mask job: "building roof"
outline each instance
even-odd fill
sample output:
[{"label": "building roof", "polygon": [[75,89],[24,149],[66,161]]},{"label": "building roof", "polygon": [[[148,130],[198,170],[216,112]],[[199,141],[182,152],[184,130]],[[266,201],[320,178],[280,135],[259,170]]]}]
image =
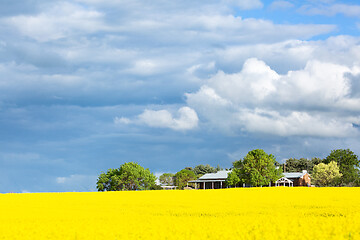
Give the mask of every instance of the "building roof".
[{"label": "building roof", "polygon": [[224,179],[224,180],[226,179],[228,175],[231,171],[227,171],[221,170],[223,171],[219,171],[215,173],[209,173],[205,174],[198,179],[199,180],[209,180]]},{"label": "building roof", "polygon": [[306,173],[307,175],[307,171],[305,170],[302,171],[304,172],[287,172],[283,173],[285,177],[289,179],[294,178],[302,178]]}]

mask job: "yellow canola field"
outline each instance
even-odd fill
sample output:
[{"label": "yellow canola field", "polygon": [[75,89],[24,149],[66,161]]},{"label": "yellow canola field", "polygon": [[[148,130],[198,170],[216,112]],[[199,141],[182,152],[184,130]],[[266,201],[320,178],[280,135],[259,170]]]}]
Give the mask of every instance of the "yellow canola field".
[{"label": "yellow canola field", "polygon": [[0,218],[0,239],[135,239],[180,239],[184,240],[197,239],[298,239],[360,239],[360,188],[274,188],[245,188],[210,190],[176,191],[146,191],[71,193],[40,193],[18,194],[0,194],[1,213]]}]

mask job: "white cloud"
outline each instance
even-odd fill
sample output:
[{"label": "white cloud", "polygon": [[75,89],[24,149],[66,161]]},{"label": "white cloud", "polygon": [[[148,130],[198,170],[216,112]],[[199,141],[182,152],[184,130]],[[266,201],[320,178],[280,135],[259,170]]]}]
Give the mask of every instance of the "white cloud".
[{"label": "white cloud", "polygon": [[122,117],[118,118],[120,117],[115,117],[114,119],[114,123],[117,124],[130,124],[131,122],[132,121],[128,118]]},{"label": "white cloud", "polygon": [[155,111],[146,109],[139,117],[139,121],[151,127],[168,128],[175,130],[190,130],[196,128],[198,124],[198,117],[195,111],[188,107],[183,107],[178,110],[178,118],[174,118],[170,112],[166,110],[161,110]]},{"label": "white cloud", "polygon": [[154,61],[156,60],[144,59],[139,59],[134,62],[133,67],[129,68],[131,69],[126,70],[126,72],[138,75],[152,75],[160,71],[162,67],[161,64],[161,63]]},{"label": "white cloud", "polygon": [[92,33],[104,28],[102,21],[103,14],[97,11],[87,9],[79,5],[64,2],[53,5],[49,11],[41,13],[35,16],[22,15],[10,17],[5,21],[18,29],[23,35],[30,37],[38,41],[43,42],[60,39],[68,36],[69,35],[83,33]]},{"label": "white cloud", "polygon": [[[78,36],[99,32],[108,32],[110,36],[114,34],[124,36],[124,40],[132,39],[138,41],[139,37],[147,40],[151,44],[160,42],[166,44],[170,41],[187,44],[191,41],[200,42],[206,40],[217,41],[253,41],[265,40],[272,41],[281,39],[300,38],[307,38],[334,30],[334,25],[304,25],[276,24],[272,22],[259,19],[243,19],[232,14],[231,6],[235,5],[244,10],[263,7],[262,1],[256,0],[224,0],[225,3],[212,1],[208,3],[198,2],[188,5],[179,1],[166,4],[148,4],[138,1],[119,3],[115,1],[108,1],[105,5],[114,5],[123,14],[107,22],[106,15],[101,11],[97,1],[87,1],[88,5],[65,2],[59,2],[37,15],[20,15],[7,18],[4,23],[9,24],[17,29],[24,35],[42,42],[51,41],[69,37]],[[139,62],[140,66],[144,66],[144,62]],[[175,10],[184,9],[181,13]],[[145,62],[146,67],[150,66]],[[91,4],[95,4],[96,8]]]},{"label": "white cloud", "polygon": [[358,133],[356,132],[351,123],[344,121],[344,119],[334,119],[328,116],[321,116],[321,114],[293,111],[289,114],[284,116],[275,111],[269,111],[258,109],[253,110],[244,110],[239,113],[239,119],[247,131],[261,133],[283,136],[294,136],[292,135],[301,136],[335,137],[342,137],[357,136]]},{"label": "white cloud", "polygon": [[[244,64],[242,71],[238,73],[230,74],[219,72],[207,81],[207,84],[202,86],[198,92],[186,94],[188,105],[196,110],[210,124],[226,131],[240,129],[246,132],[264,133],[285,136],[305,136],[338,137],[354,136],[359,133],[352,124],[358,122],[343,115],[343,111],[360,111],[360,99],[350,97],[351,83],[347,75],[356,73],[353,69],[343,65],[312,60],[307,63],[304,69],[289,72],[283,75],[277,73],[262,61],[255,59],[248,59]],[[346,113],[351,116],[353,112]]]},{"label": "white cloud", "polygon": [[[209,81],[209,85],[215,89],[221,96],[225,96],[233,102],[238,103],[246,101],[251,97],[251,101],[263,100],[267,95],[276,90],[274,84],[279,78],[278,74],[274,71],[262,61],[260,61],[254,58],[250,58],[244,63],[242,71],[240,73],[230,74],[226,74],[220,71],[213,77]],[[240,89],[243,92],[239,92]]]}]

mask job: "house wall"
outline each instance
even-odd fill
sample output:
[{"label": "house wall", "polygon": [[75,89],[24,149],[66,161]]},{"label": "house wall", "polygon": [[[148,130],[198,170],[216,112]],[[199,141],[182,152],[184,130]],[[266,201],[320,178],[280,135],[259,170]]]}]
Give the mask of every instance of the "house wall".
[{"label": "house wall", "polygon": [[308,173],[306,173],[303,177],[299,179],[299,186],[311,186],[311,179]]},{"label": "house wall", "polygon": [[311,179],[308,173],[307,173],[301,178],[293,179],[289,179],[293,181],[293,186],[311,186]]}]

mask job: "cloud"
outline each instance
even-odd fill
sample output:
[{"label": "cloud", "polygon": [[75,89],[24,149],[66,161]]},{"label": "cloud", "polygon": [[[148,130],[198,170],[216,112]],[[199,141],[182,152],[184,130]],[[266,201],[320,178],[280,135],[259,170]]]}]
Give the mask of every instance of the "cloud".
[{"label": "cloud", "polygon": [[294,7],[295,5],[288,1],[280,0],[276,0],[278,1],[274,1],[270,4],[269,8],[272,10],[284,10],[289,9]]},{"label": "cloud", "polygon": [[[262,8],[263,7],[263,3],[259,0],[238,0],[234,1],[232,0],[233,4],[243,10],[247,10],[254,9]],[[229,0],[226,1],[229,2]]]},{"label": "cloud", "polygon": [[255,133],[262,133],[281,136],[307,136],[330,137],[342,137],[357,136],[358,132],[354,128],[351,122],[347,122],[343,119],[330,118],[326,116],[322,116],[321,114],[293,111],[285,116],[276,111],[270,111],[258,109],[253,110],[244,110],[239,112],[239,119],[243,124],[246,130]]},{"label": "cloud", "polygon": [[319,5],[315,6],[311,5],[304,5],[298,10],[302,13],[310,15],[318,15],[333,16],[338,14],[342,14],[349,17],[359,17],[360,15],[360,5],[340,4],[322,4],[324,5]]},{"label": "cloud", "polygon": [[[296,38],[304,39],[333,31],[336,26],[324,24],[277,24],[269,20],[250,18],[243,18],[234,14],[232,9],[235,4],[241,4],[250,8],[251,4],[260,6],[261,1],[232,1],[226,2],[210,1],[205,3],[201,1],[176,1],[164,4],[153,4],[140,1],[125,1],[120,4],[116,1],[91,1],[62,2],[58,1],[41,5],[38,11],[4,17],[0,20],[3,26],[0,30],[2,37],[0,47],[0,73],[8,77],[0,86],[1,100],[27,104],[70,103],[75,105],[87,103],[108,104],[118,104],[122,102],[138,102],[154,103],[170,101],[179,103],[182,99],[182,93],[193,88],[199,79],[216,73],[223,57],[220,52],[230,46],[234,48],[242,46],[249,49],[257,43],[266,45],[280,41]],[[231,63],[225,62],[229,67],[236,62],[229,59]],[[111,8],[117,11],[107,11]],[[295,58],[291,61],[301,61]]]},{"label": "cloud", "polygon": [[178,118],[174,118],[170,112],[166,110],[160,110],[156,111],[147,109],[143,113],[139,115],[139,121],[151,127],[168,128],[175,130],[190,130],[196,128],[198,124],[198,117],[195,111],[188,107],[183,107],[178,110]]},{"label": "cloud", "polygon": [[118,118],[120,117],[115,117],[114,119],[114,123],[117,124],[130,124],[131,122],[132,121],[128,118],[122,117]]},{"label": "cloud", "polygon": [[[346,66],[342,65],[317,61],[308,61],[304,69],[289,72],[283,75],[277,73],[262,61],[253,58],[246,61],[241,72],[232,74],[227,74],[221,71],[209,79],[197,92],[186,94],[188,105],[200,114],[200,118],[202,117],[212,125],[226,131],[230,128],[239,131],[270,134],[282,136],[295,136],[344,137],[358,135],[359,131],[352,124],[359,121],[356,112],[360,111],[360,98],[350,96],[351,88],[351,83],[347,75],[352,75],[357,72]],[[354,116],[351,120],[347,116]]]},{"label": "cloud", "polygon": [[96,182],[97,176],[89,175],[74,174],[69,176],[63,177],[57,177],[55,178],[55,182],[61,187],[63,191],[95,191]]},{"label": "cloud", "polygon": [[18,14],[22,14],[26,13],[28,14],[35,13],[40,10],[42,5],[44,4],[44,1],[42,0],[21,1],[20,1],[19,1],[4,0],[0,2],[0,15],[2,16],[6,16]]},{"label": "cloud", "polygon": [[87,9],[79,5],[64,2],[62,3],[56,3],[47,11],[34,16],[20,15],[7,18],[6,22],[19,30],[24,35],[41,42],[45,42],[62,38],[64,38],[70,35],[82,33],[91,33],[105,28],[101,21],[103,14],[97,11]]},{"label": "cloud", "polygon": [[[283,17],[295,13],[278,11],[280,15],[266,14],[268,3],[264,1],[219,0],[145,1],[138,0],[8,1],[0,2],[0,80],[1,140],[6,151],[0,154],[2,164],[1,181],[8,191],[67,191],[92,189],[97,179],[86,176],[95,174],[112,166],[117,167],[120,161],[138,161],[159,172],[176,171],[202,158],[216,166],[220,158],[228,168],[232,161],[255,146],[287,156],[294,154],[310,156],[339,146],[358,148],[359,120],[360,41],[357,37],[333,35],[350,32],[343,22],[314,18],[294,18],[289,22]],[[291,6],[284,1],[277,1],[278,7]],[[310,40],[323,38],[323,34],[334,36],[324,40]],[[239,153],[230,160],[226,153]],[[322,8],[321,4],[311,1],[313,7]],[[304,138],[309,142],[309,146],[302,146]]]}]

